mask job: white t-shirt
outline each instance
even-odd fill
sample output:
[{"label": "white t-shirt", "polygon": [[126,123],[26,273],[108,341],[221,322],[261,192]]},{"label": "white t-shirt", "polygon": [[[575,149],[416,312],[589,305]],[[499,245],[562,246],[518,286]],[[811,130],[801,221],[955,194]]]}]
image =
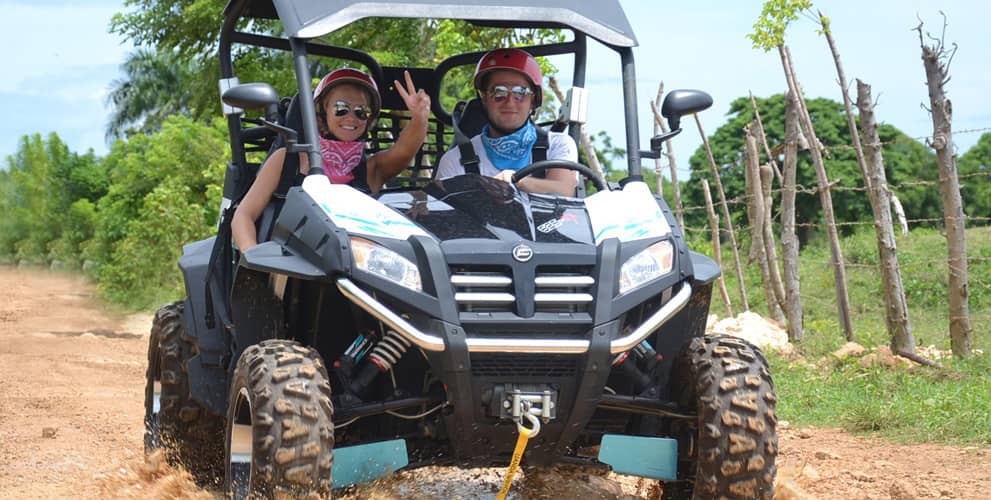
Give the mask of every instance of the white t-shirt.
[{"label": "white t-shirt", "polygon": [[[578,154],[575,142],[569,135],[561,132],[548,132],[548,147],[546,160],[565,160],[577,162]],[[442,156],[437,167],[436,179],[444,179],[464,174],[465,170],[460,162],[461,158],[459,147],[454,147]],[[488,156],[480,134],[471,138],[471,142],[479,159],[479,170],[480,174],[491,177],[498,175],[500,170],[494,166]]]}]

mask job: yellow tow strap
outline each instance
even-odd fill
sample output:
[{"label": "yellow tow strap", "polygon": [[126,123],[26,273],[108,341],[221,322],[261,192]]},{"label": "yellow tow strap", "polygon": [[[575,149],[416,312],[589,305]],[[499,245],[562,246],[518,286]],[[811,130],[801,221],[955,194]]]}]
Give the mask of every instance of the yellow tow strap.
[{"label": "yellow tow strap", "polygon": [[502,487],[497,496],[497,500],[505,500],[512,483],[513,478],[519,466],[523,454],[529,439],[532,430],[522,425],[517,425],[520,432],[506,476]]}]

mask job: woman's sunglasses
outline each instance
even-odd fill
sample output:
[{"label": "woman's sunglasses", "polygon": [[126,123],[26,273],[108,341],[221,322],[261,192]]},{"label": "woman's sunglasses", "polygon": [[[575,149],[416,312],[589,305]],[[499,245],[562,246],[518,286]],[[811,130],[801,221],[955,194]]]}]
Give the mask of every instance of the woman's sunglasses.
[{"label": "woman's sunglasses", "polygon": [[518,86],[509,87],[501,85],[496,85],[489,89],[486,93],[493,101],[500,103],[506,100],[511,94],[515,102],[523,102],[528,96],[532,96],[534,93],[531,88],[517,85]]},{"label": "woman's sunglasses", "polygon": [[343,117],[352,111],[358,120],[366,121],[370,118],[371,114],[370,108],[364,105],[357,105],[353,106],[347,102],[338,100],[333,105],[334,115],[337,117]]}]

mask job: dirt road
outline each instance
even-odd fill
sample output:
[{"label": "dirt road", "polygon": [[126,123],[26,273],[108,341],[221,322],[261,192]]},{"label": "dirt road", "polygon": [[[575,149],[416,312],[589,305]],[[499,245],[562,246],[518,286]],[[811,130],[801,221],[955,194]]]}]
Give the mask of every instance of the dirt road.
[{"label": "dirt road", "polygon": [[[95,301],[93,287],[80,278],[70,275],[0,268],[0,498],[213,498],[221,495],[195,488],[183,472],[143,458],[142,439],[143,394],[147,333],[151,315],[119,316]],[[779,497],[836,499],[991,498],[991,450],[927,445],[899,446],[827,429],[784,429],[780,430]],[[396,477],[344,493],[344,498],[493,498],[502,480],[503,469],[460,470],[448,468],[430,468],[400,473]],[[658,492],[654,484],[634,478],[583,472],[565,471],[519,478],[510,498],[655,498]]]}]

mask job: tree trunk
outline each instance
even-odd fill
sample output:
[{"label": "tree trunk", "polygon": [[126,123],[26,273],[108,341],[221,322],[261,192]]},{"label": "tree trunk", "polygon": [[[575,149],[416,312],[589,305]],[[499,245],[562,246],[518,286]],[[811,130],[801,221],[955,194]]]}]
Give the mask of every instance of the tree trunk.
[{"label": "tree trunk", "polygon": [[948,285],[951,348],[955,356],[962,357],[971,355],[971,330],[968,301],[968,267],[966,245],[965,224],[952,136],[952,103],[945,95],[944,84],[948,81],[947,68],[949,54],[944,49],[942,39],[932,48],[923,44],[921,24],[918,28],[923,53],[922,57],[926,73],[934,131],[930,146],[936,150],[947,240],[949,277]]},{"label": "tree trunk", "polygon": [[786,305],[785,310],[788,320],[787,330],[790,341],[801,341],[804,337],[804,321],[800,288],[798,259],[799,253],[799,242],[795,232],[795,203],[796,191],[795,187],[798,155],[801,134],[798,122],[798,107],[794,93],[789,92],[786,97],[785,132],[785,142],[782,181],[781,210],[783,267],[786,296]]},{"label": "tree trunk", "polygon": [[741,263],[740,264],[739,252],[732,221],[728,207],[718,168],[715,163],[710,146],[697,113],[693,115],[703,142],[703,143],[720,198],[723,215],[726,221],[726,226],[733,252],[736,273],[738,281],[738,286],[741,297],[741,301],[744,311],[749,311],[749,305],[747,297]]},{"label": "tree trunk", "polygon": [[[701,179],[703,192],[711,230],[711,235],[713,243],[713,256],[716,263],[722,270],[721,253],[721,242],[718,217],[715,212],[713,205],[709,187],[707,179]],[[727,317],[734,317],[730,299],[722,273],[717,280],[719,290],[726,309]]]},{"label": "tree trunk", "polygon": [[[677,171],[677,163],[673,151],[673,143],[669,138],[665,143],[664,151],[668,161],[670,174],[670,178],[675,205],[675,211],[676,217],[680,225],[684,228],[684,210],[681,197],[680,188]],[[659,85],[657,97],[655,102],[651,102],[651,107],[654,120],[655,136],[658,129],[663,133],[668,133],[667,123],[663,120],[659,110],[662,102],[663,86],[663,80]],[[660,194],[661,184],[660,159],[656,160],[658,180],[658,189]]]},{"label": "tree trunk", "polygon": [[854,341],[854,332],[852,322],[844,261],[836,225],[830,190],[831,188],[825,169],[821,151],[821,144],[815,134],[814,127],[795,75],[788,47],[781,45],[779,51],[790,91],[794,93],[796,97],[800,114],[799,122],[805,135],[810,142],[810,150],[817,175],[818,185],[823,214],[830,246],[836,292],[839,323],[848,341]]},{"label": "tree trunk", "polygon": [[767,302],[768,312],[772,318],[780,323],[785,323],[784,314],[776,295],[776,289],[771,270],[772,266],[776,275],[777,267],[776,259],[772,259],[768,249],[767,237],[768,233],[765,200],[762,186],[756,140],[751,127],[746,133],[745,140],[744,158],[749,198],[748,210],[752,231],[752,248],[759,264]]},{"label": "tree trunk", "polygon": [[[870,86],[857,79],[857,105],[859,109],[864,142],[866,146],[863,151],[866,170],[865,183],[869,186],[868,193],[874,216],[874,225],[876,233],[884,294],[887,326],[891,341],[891,347],[893,352],[914,352],[915,344],[909,321],[907,304],[897,256],[896,242],[894,233],[880,141],[874,113]],[[859,140],[854,144],[860,144]]]}]

